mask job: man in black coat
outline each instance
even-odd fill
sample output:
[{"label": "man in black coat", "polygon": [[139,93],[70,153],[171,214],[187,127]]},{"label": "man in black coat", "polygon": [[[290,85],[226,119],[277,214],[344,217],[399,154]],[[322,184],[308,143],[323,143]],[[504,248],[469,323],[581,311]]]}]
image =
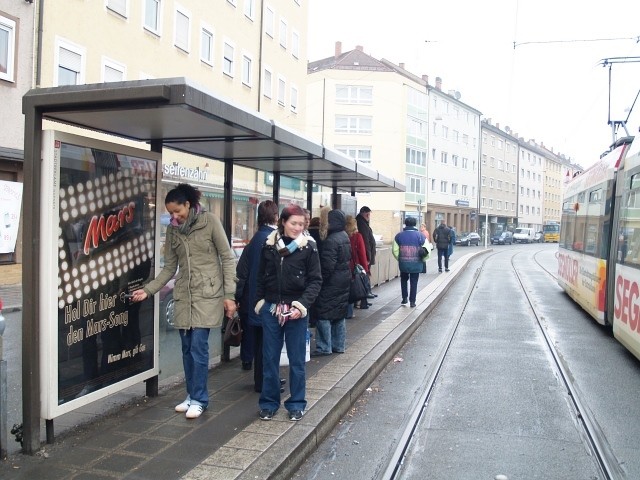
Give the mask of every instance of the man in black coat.
[{"label": "man in black coat", "polygon": [[[369,223],[370,222],[371,210],[367,205],[360,208],[360,212],[356,217],[358,231],[363,236],[369,265],[369,271],[371,266],[375,264],[376,248],[376,241]],[[362,301],[360,308],[365,309],[372,304]],[[378,296],[369,290],[367,298],[371,299]]]},{"label": "man in black coat", "polygon": [[432,237],[437,249],[438,255],[438,264],[439,272],[442,273],[442,258],[444,257],[445,272],[449,272],[449,247],[451,240],[451,229],[446,225],[445,221],[441,221],[440,225],[434,230]]}]

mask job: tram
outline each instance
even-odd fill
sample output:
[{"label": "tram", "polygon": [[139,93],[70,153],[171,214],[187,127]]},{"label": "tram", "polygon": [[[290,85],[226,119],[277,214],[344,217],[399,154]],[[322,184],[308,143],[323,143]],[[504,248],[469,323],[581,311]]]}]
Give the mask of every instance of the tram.
[{"label": "tram", "polygon": [[554,243],[558,243],[560,236],[560,224],[556,222],[547,222],[543,227],[543,240],[546,244],[547,242]]},{"label": "tram", "polygon": [[558,282],[568,295],[573,299],[599,323],[611,329],[615,338],[640,360],[640,138],[624,137],[614,143],[607,154],[591,167],[576,177],[567,185],[563,199],[558,259]]}]

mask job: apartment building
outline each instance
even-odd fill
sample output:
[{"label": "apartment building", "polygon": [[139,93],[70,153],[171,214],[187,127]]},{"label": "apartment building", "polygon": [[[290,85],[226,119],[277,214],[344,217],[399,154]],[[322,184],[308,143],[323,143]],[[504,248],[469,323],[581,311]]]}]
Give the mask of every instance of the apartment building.
[{"label": "apartment building", "polygon": [[474,231],[478,230],[478,186],[480,167],[479,162],[481,145],[479,141],[481,128],[480,120],[481,112],[462,102],[460,92],[454,90],[442,91],[442,78],[436,77],[435,86],[428,86],[429,107],[428,194],[428,210],[426,216],[427,223],[432,231],[443,219],[450,226],[455,228],[457,232]]},{"label": "apartment building", "polygon": [[[3,2],[0,6],[0,121],[0,179],[2,192],[12,192],[19,206],[21,198],[23,175],[23,166],[24,122],[22,112],[22,96],[32,87],[34,36],[34,5],[27,2]],[[7,263],[21,262],[22,257],[21,234],[21,216],[19,211],[14,209],[10,212],[0,207],[0,213],[3,217],[8,214],[17,224],[17,228],[12,228],[9,232],[4,226],[0,241],[0,264]],[[10,206],[7,202],[16,204],[3,196],[0,201],[6,207]]]},{"label": "apartment building", "polygon": [[[508,230],[512,232],[517,225],[517,209],[518,195],[517,191],[518,175],[518,139],[511,135],[509,127],[502,130],[499,124],[493,125],[490,119],[483,119],[481,125],[482,146],[481,151],[480,214],[479,222],[480,232],[487,232],[492,235]],[[488,221],[488,229],[484,226]]]},{"label": "apartment building", "polygon": [[343,53],[341,42],[337,42],[333,56],[308,63],[306,116],[307,120],[307,133],[329,147],[344,153],[391,178],[405,178],[407,192],[393,193],[357,194],[358,206],[368,205],[373,211],[371,225],[375,234],[382,235],[383,241],[390,242],[400,229],[406,215],[418,216],[420,209],[426,207],[426,194],[428,130],[426,81],[407,72],[402,67],[366,54],[361,46]]},{"label": "apartment building", "polygon": [[[304,120],[298,109],[305,99],[308,3],[301,0],[210,0],[108,0],[97,2],[52,2],[41,0],[33,3],[14,2],[11,12],[0,12],[0,42],[13,29],[8,56],[15,59],[13,84],[0,75],[0,93],[11,95],[11,113],[2,108],[5,128],[0,139],[0,147],[9,147],[21,170],[24,121],[21,111],[21,97],[31,88],[39,88],[172,77],[185,77],[215,95],[251,111],[255,111],[287,128],[302,130]],[[187,180],[202,189],[206,208],[223,217],[222,190],[224,182],[223,162],[208,161],[164,148],[163,157],[163,189]],[[234,174],[233,236],[240,240],[248,239],[254,230],[255,208],[260,201],[272,197],[272,175],[236,166]],[[282,178],[280,194],[283,202],[306,200],[305,185],[300,181]],[[45,122],[44,128],[53,128],[78,133],[74,128]],[[115,141],[105,135],[82,131],[82,135]],[[0,164],[0,173],[11,168],[6,157]],[[199,172],[197,179],[184,177],[183,172]],[[146,145],[132,144],[139,148],[150,148]]]},{"label": "apartment building", "polygon": [[544,150],[539,147],[533,140],[526,141],[520,137],[518,144],[519,144],[518,178],[518,226],[532,228],[536,231],[541,231],[543,223],[543,193],[544,183],[543,179],[545,162]]},{"label": "apartment building", "polygon": [[544,195],[543,202],[543,225],[552,222],[560,223],[562,211],[562,204],[564,180],[566,175],[565,170],[567,169],[563,165],[567,163],[567,158],[563,155],[557,154],[541,145],[544,149],[546,154],[544,158],[544,179],[543,191]]}]

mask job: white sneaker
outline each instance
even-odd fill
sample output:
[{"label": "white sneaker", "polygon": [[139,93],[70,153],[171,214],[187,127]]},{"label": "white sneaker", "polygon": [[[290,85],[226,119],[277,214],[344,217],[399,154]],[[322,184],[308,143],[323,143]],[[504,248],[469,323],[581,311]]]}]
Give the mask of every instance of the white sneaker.
[{"label": "white sneaker", "polygon": [[191,404],[193,405],[190,405],[186,413],[186,418],[190,419],[194,419],[199,417],[203,412],[205,408],[201,405]]},{"label": "white sneaker", "polygon": [[181,413],[187,412],[190,406],[190,398],[187,398],[181,403],[175,406],[175,411]]}]

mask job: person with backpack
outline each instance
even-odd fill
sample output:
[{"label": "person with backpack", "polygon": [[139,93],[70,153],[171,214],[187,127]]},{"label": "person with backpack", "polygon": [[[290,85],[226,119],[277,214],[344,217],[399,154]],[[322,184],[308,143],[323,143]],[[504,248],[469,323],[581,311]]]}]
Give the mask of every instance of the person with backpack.
[{"label": "person with backpack", "polygon": [[449,272],[449,248],[451,241],[451,229],[446,224],[444,220],[442,220],[439,226],[434,231],[432,237],[436,246],[438,254],[438,267],[440,274],[442,271],[442,260],[444,257],[444,267],[446,272]]}]

